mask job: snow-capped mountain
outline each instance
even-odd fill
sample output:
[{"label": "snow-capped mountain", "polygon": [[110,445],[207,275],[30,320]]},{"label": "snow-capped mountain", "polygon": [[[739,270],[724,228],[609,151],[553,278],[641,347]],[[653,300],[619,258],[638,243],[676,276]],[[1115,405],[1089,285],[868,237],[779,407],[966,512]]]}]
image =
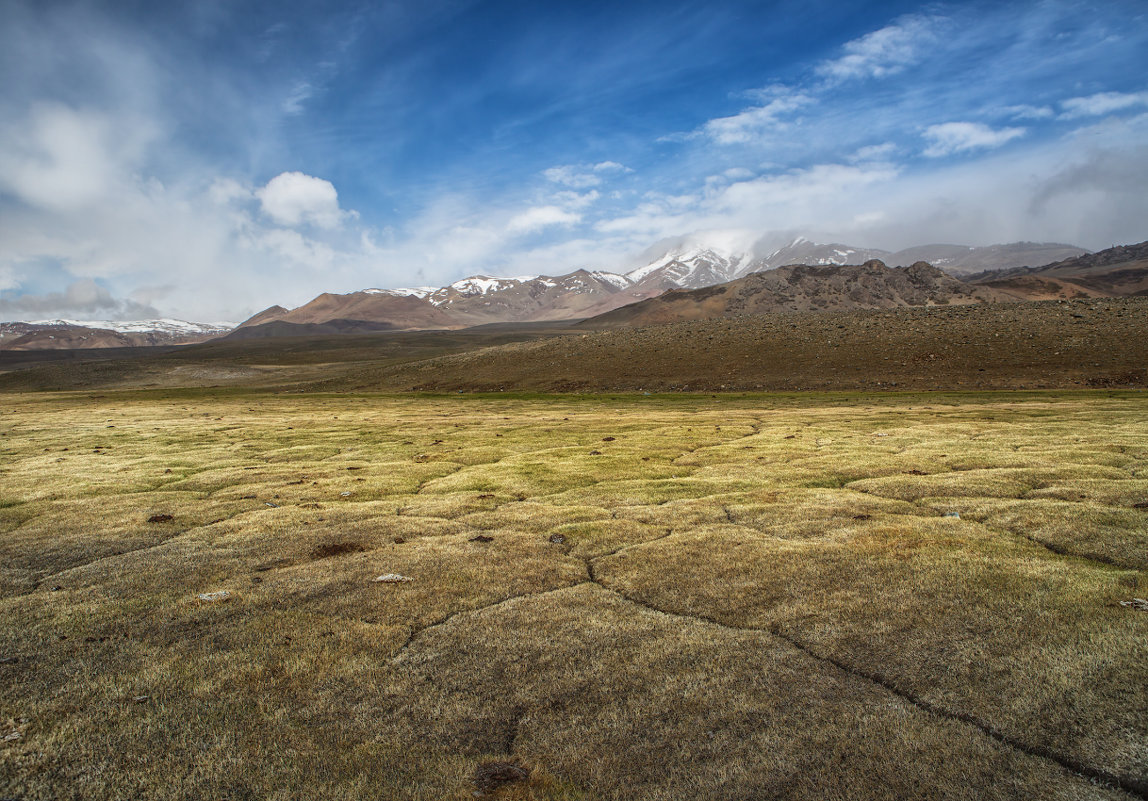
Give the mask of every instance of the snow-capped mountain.
[{"label": "snow-capped mountain", "polygon": [[510,278],[494,278],[478,276],[458,281],[427,296],[429,302],[466,324],[512,321],[516,322],[567,319],[597,312],[599,308],[612,308],[634,300],[623,293],[632,287],[632,282],[624,276],[606,272],[578,270],[561,276],[522,276]]},{"label": "snow-capped mountain", "polygon": [[1005,255],[1014,260],[1020,253],[1061,252],[1066,246],[968,248],[956,253],[953,246],[923,246],[898,253],[837,243],[821,244],[800,237],[765,255],[754,255],[754,233],[744,230],[699,232],[659,243],[646,251],[625,273],[579,270],[561,276],[529,275],[510,277],[475,275],[440,288],[422,287],[387,289],[374,288],[344,295],[325,294],[295,310],[272,307],[242,324],[243,329],[275,321],[290,325],[325,325],[333,321],[361,320],[393,329],[454,328],[491,323],[547,321],[589,317],[656,296],[668,290],[692,290],[720,284],[754,273],[799,264],[814,266],[859,265],[877,258],[892,266],[912,264],[919,261],[944,260],[983,263]]},{"label": "snow-capped mountain", "polygon": [[60,319],[30,322],[29,325],[46,326],[69,326],[114,331],[120,333],[145,333],[168,334],[174,336],[214,335],[224,333],[235,327],[234,323],[223,322],[213,323],[198,323],[169,318],[135,321],[103,321]]},{"label": "snow-capped mountain", "polygon": [[697,248],[682,252],[671,252],[649,264],[627,273],[625,277],[634,283],[649,286],[658,286],[663,289],[675,288],[694,289],[730,280],[737,272],[739,266],[747,259],[744,254],[722,254],[709,248]]},{"label": "snow-capped mountain", "polygon": [[739,273],[739,276],[771,269],[782,266],[799,264],[811,266],[846,265],[862,264],[873,259],[888,261],[891,254],[887,251],[876,249],[856,247],[837,243],[825,244],[816,243],[803,237],[798,237],[786,245],[771,252],[747,262]]},{"label": "snow-capped mountain", "polygon": [[860,264],[875,258],[893,266],[905,266],[924,261],[954,276],[962,276],[985,271],[1009,269],[1021,266],[1037,266],[1086,254],[1086,250],[1068,245],[1053,243],[1020,242],[982,247],[944,244],[931,244],[912,247],[895,252],[840,244],[819,244],[799,236],[785,246],[753,260],[742,269],[741,275],[797,264],[816,266]]},{"label": "snow-capped mountain", "polygon": [[12,322],[0,323],[0,350],[74,349],[192,344],[223,335],[235,327],[229,323],[196,323],[168,318],[164,319],[137,321],[101,321],[58,319],[29,322]]},{"label": "snow-capped mountain", "polygon": [[624,274],[632,283],[650,289],[657,288],[662,291],[673,288],[684,289],[699,288],[731,280],[751,261],[753,234],[743,230],[699,232],[646,253],[654,258]]}]

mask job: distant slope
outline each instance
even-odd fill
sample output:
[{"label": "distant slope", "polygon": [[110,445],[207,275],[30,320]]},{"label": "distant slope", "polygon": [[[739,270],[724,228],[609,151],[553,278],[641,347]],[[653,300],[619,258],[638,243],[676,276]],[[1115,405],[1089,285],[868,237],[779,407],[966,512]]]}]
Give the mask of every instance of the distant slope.
[{"label": "distant slope", "polygon": [[1108,297],[1108,293],[1098,293],[1071,281],[1032,275],[1022,275],[1006,278],[990,278],[977,281],[975,285],[994,290],[1009,299],[1019,301],[1033,301],[1103,297]]},{"label": "distant slope", "polygon": [[388,330],[418,330],[458,328],[459,322],[424,299],[413,296],[402,296],[388,293],[362,291],[348,294],[323,293],[308,303],[290,311],[277,307],[271,307],[241,324],[239,330],[275,322],[303,325],[318,325],[337,320],[352,320],[385,325]]},{"label": "distant slope", "polygon": [[789,266],[752,274],[728,283],[691,291],[674,291],[588,319],[583,325],[588,328],[632,326],[778,312],[825,311],[890,308],[902,306],[957,305],[997,300],[997,295],[990,289],[972,287],[922,262],[903,268],[890,268],[876,259],[861,265],[837,266]]},{"label": "distant slope", "polygon": [[893,252],[838,243],[821,244],[799,237],[784,247],[750,261],[743,266],[738,276],[793,264],[801,264],[814,266],[856,264],[875,259],[880,260],[890,266],[908,266],[918,262],[926,262],[950,274],[958,277],[987,271],[1046,264],[1063,259],[1085,255],[1088,251],[1074,246],[1056,243],[1018,242],[979,247],[947,244],[927,244]]},{"label": "distant slope", "polygon": [[242,322],[237,328],[238,329],[250,326],[258,325],[280,319],[287,314],[289,310],[279,305],[273,305]]},{"label": "distant slope", "polygon": [[985,273],[970,278],[971,282],[1021,299],[1041,299],[1051,297],[1050,292],[1056,292],[1058,297],[1115,297],[1148,295],[1148,241],[1133,245],[1120,246],[1055,262],[1042,267]]},{"label": "distant slope", "polygon": [[1012,269],[1020,267],[1045,265],[1056,261],[1087,255],[1089,251],[1074,246],[1056,243],[1016,242],[1007,244],[978,247],[933,244],[905,249],[892,254],[885,260],[892,265],[908,265],[918,261],[925,261],[951,275],[962,277],[988,271]]}]

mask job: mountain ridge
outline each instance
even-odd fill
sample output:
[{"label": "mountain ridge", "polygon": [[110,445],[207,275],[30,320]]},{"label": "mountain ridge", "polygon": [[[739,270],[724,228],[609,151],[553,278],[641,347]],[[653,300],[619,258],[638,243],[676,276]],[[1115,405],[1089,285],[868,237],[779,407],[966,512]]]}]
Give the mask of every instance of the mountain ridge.
[{"label": "mountain ridge", "polygon": [[[821,244],[799,237],[763,256],[755,257],[741,245],[746,241],[726,232],[714,236],[721,241],[706,241],[704,236],[681,238],[672,245],[648,251],[648,261],[623,273],[581,269],[560,276],[537,275],[494,277],[482,274],[465,278],[441,288],[422,287],[363,290],[338,296],[324,295],[299,308],[323,308],[320,298],[327,298],[326,318],[310,317],[305,322],[320,324],[331,320],[362,319],[376,322],[385,320],[404,330],[427,327],[420,315],[405,319],[372,310],[370,298],[402,297],[415,299],[446,313],[450,319],[437,318],[436,327],[445,329],[496,322],[533,322],[594,317],[636,303],[646,301],[668,291],[702,289],[787,265],[832,266],[881,259],[899,265],[906,255],[935,255],[936,260],[965,269],[996,259],[1000,267],[1013,266],[1029,254],[1088,254],[1084,249],[1056,243],[1019,242],[985,247],[949,245],[925,245],[894,252],[835,243]],[[267,310],[241,324],[242,328],[277,319],[289,322],[304,322],[293,310],[266,317]],[[329,300],[334,297],[343,299],[336,309]],[[905,266],[929,259],[915,258]],[[388,301],[380,300],[375,305],[387,305]]]}]

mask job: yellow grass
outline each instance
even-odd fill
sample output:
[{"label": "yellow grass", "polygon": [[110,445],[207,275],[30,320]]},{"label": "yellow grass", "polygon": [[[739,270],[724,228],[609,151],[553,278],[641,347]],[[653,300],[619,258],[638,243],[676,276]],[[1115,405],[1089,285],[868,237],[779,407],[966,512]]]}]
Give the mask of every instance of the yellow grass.
[{"label": "yellow grass", "polygon": [[0,403],[0,744],[0,797],[27,799],[333,798],[472,799],[480,765],[504,760],[529,768],[528,779],[487,793],[503,799],[878,798],[1148,798],[1148,614],[1119,602],[1148,596],[1148,408],[1139,392],[978,396],[392,397],[169,392],[2,396]]}]

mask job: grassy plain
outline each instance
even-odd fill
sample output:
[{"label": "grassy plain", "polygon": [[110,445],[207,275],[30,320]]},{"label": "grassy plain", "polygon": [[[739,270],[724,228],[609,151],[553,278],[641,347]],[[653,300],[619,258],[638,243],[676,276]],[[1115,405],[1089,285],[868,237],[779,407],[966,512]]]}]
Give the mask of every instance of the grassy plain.
[{"label": "grassy plain", "polygon": [[[0,796],[24,799],[463,799],[480,792],[507,799],[1147,798],[1148,791],[1148,613],[1119,603],[1148,594],[1148,405],[1140,392],[854,395],[380,396],[160,390],[0,396]],[[474,779],[480,765],[499,760],[528,767],[529,779],[495,789]],[[410,581],[374,582],[387,573]]]}]

